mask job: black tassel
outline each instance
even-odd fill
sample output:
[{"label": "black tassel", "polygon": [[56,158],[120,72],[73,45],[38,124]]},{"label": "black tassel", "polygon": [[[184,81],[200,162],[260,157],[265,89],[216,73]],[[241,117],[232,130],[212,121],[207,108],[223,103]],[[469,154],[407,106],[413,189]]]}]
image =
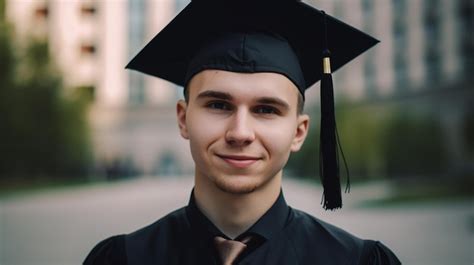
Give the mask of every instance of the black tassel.
[{"label": "black tassel", "polygon": [[[342,203],[340,183],[338,159],[337,146],[334,106],[334,97],[332,76],[331,73],[323,73],[320,90],[321,98],[321,110],[320,155],[320,174],[322,181],[324,190],[323,197],[323,208],[331,210],[342,207]],[[327,60],[330,58],[325,56],[323,60]]]},{"label": "black tassel", "polygon": [[324,30],[325,34],[324,39],[326,48],[323,52],[323,72],[320,91],[321,106],[320,151],[319,149],[320,161],[320,176],[322,180],[324,190],[323,194],[322,203],[325,210],[333,210],[342,207],[342,200],[340,182],[339,161],[338,146],[340,150],[346,167],[347,175],[347,181],[346,192],[350,190],[349,174],[345,158],[339,143],[339,139],[337,131],[335,116],[334,97],[333,83],[330,65],[330,53],[327,47],[326,16],[323,11],[324,23]]}]

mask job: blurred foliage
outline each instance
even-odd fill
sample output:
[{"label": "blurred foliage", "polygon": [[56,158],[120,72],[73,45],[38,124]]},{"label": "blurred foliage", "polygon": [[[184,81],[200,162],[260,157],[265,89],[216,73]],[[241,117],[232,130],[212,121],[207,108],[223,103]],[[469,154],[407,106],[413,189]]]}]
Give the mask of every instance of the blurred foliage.
[{"label": "blurred foliage", "polygon": [[350,172],[353,176],[369,178],[379,176],[384,167],[383,152],[383,135],[387,126],[387,113],[384,113],[373,107],[363,108],[350,111],[343,109],[338,110],[337,122],[342,148],[345,154]]},{"label": "blurred foliage", "polygon": [[6,1],[4,0],[0,0],[0,23],[2,23],[5,19],[5,13]]},{"label": "blurred foliage", "polygon": [[445,142],[440,124],[432,117],[428,115],[424,115],[418,116],[403,110],[398,110],[392,117],[385,132],[384,139],[385,144],[383,156],[386,162],[386,172],[389,177],[408,178],[418,178],[445,175],[447,170],[447,148],[444,146]]},{"label": "blurred foliage", "polygon": [[[393,105],[389,107],[378,104],[359,106],[348,106],[343,103],[338,105],[337,116],[337,124],[342,147],[349,169],[351,180],[362,180],[386,178],[400,179],[407,178],[421,179],[436,176],[443,176],[447,174],[447,153],[442,129],[438,120],[428,112],[418,112],[414,110],[407,110],[406,107]],[[289,172],[298,177],[312,177],[319,176],[318,170],[319,158],[319,109],[312,110],[313,126],[301,151],[292,155],[288,164]],[[344,180],[346,174],[343,161],[341,156],[340,161],[341,175]]]},{"label": "blurred foliage", "polygon": [[0,127],[0,180],[12,180],[16,178],[26,178],[31,179],[40,177],[57,178],[75,178],[85,175],[88,171],[91,160],[91,153],[86,116],[87,97],[78,90],[65,90],[60,76],[54,68],[50,58],[47,42],[40,40],[32,40],[23,46],[12,42],[12,31],[9,25],[0,21]]},{"label": "blurred foliage", "polygon": [[474,105],[470,104],[467,114],[464,121],[463,122],[463,135],[465,139],[466,145],[467,148],[470,155],[470,156],[474,158]]}]

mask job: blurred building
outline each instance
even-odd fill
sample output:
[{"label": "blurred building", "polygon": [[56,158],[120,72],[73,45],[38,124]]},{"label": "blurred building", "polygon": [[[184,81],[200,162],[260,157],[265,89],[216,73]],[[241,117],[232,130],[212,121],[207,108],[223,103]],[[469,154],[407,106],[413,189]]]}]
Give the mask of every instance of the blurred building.
[{"label": "blurred building", "polygon": [[392,97],[396,95],[404,95],[430,86],[435,83],[439,84],[456,81],[464,78],[469,74],[468,69],[472,69],[473,63],[473,37],[471,31],[474,24],[474,3],[469,0],[331,0],[317,1],[313,0],[310,3],[324,10],[345,22],[354,26],[374,36],[381,41],[378,45],[343,68],[335,74],[340,95],[351,100],[364,100],[368,98],[375,98]]},{"label": "blurred building", "polygon": [[22,43],[32,37],[48,39],[51,51],[59,70],[63,75],[66,87],[73,89],[86,89],[92,92],[93,102],[90,112],[90,117],[94,150],[98,169],[110,175],[135,174],[152,174],[173,175],[191,172],[193,168],[186,141],[180,139],[174,116],[175,101],[181,96],[181,91],[171,84],[164,81],[123,69],[128,61],[180,10],[186,5],[187,1],[163,0],[123,0],[105,1],[83,0],[7,0],[6,11],[7,17],[14,25],[16,36]]},{"label": "blurred building", "polygon": [[[167,82],[123,69],[127,62],[189,2],[188,0],[119,0],[109,1],[87,0],[7,0],[7,17],[14,25],[19,39],[25,39],[32,35],[45,37],[49,40],[52,53],[68,87],[92,90],[93,100],[90,116],[97,166],[115,175],[125,171],[143,174],[157,174],[170,175],[193,172],[193,165],[186,142],[180,138],[174,116],[175,101],[181,96],[182,90]],[[439,104],[453,145],[453,154],[458,158],[463,156],[463,142],[456,141],[465,111],[469,104],[468,100],[472,93],[472,85],[469,78],[473,68],[473,2],[469,0],[311,0],[309,3],[370,34],[381,40],[380,44],[339,71],[334,74],[338,97],[343,97],[351,101],[362,101],[413,98],[421,103],[444,101],[451,102]],[[308,102],[318,102],[319,88],[308,91]],[[465,106],[460,108],[450,108],[451,104]],[[426,91],[430,92],[429,100],[424,96]]]},{"label": "blurred building", "polygon": [[474,146],[470,146],[472,137],[468,135],[474,114],[474,35],[471,31],[474,27],[474,2],[470,0],[327,0],[319,1],[313,0],[309,2],[342,20],[378,38],[382,42],[334,74],[336,92],[336,96],[359,105],[378,105],[383,104],[394,106],[417,115],[431,115],[440,124],[449,161],[447,171],[441,174],[465,176],[474,174]]}]

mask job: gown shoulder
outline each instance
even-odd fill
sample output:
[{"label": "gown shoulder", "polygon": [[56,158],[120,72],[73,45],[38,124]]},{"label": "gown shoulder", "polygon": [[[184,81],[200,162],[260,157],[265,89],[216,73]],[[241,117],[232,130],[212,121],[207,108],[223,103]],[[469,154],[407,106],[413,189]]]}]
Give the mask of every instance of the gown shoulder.
[{"label": "gown shoulder", "polygon": [[360,264],[363,265],[401,265],[401,262],[391,250],[379,241],[365,240],[364,248],[367,249],[368,254],[366,256],[366,261]]},{"label": "gown shoulder", "polygon": [[[169,214],[154,222],[131,233],[113,236],[102,241],[95,246],[88,255],[83,263],[85,265],[109,265],[144,264],[154,264],[153,260],[158,256],[163,259],[167,257],[170,250],[178,245],[178,243],[172,244],[169,242],[176,242],[175,238],[181,238],[188,229],[187,218],[183,207]],[[156,251],[149,251],[151,247],[159,246]]]},{"label": "gown shoulder", "polygon": [[[289,234],[291,234],[290,238],[293,238],[294,244],[299,249],[305,249],[307,253],[315,253],[316,256],[311,256],[311,254],[299,253],[300,256],[305,257],[303,260],[307,260],[322,259],[321,262],[336,264],[382,265],[396,265],[401,264],[395,254],[387,247],[379,241],[364,239],[358,237],[332,224],[330,224],[304,212],[297,210],[293,210],[294,215],[292,225]],[[330,261],[325,258],[320,258],[325,255],[316,255],[317,252],[326,253],[327,257],[331,257]]]},{"label": "gown shoulder", "polygon": [[127,265],[127,260],[125,248],[125,235],[117,235],[108,238],[100,242],[93,248],[84,261],[83,265]]}]

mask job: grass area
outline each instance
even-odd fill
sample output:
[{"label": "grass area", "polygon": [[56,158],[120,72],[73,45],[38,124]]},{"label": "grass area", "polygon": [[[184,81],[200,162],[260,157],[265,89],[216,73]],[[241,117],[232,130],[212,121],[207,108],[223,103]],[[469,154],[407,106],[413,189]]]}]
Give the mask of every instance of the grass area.
[{"label": "grass area", "polygon": [[[393,189],[393,192],[391,192],[385,197],[369,199],[363,201],[357,206],[364,207],[374,207],[393,206],[405,204],[430,202],[463,200],[474,199],[474,176],[470,177],[472,178],[466,177],[458,181],[433,179],[421,179],[407,180],[391,181]],[[357,177],[353,177],[351,180],[351,189],[357,190],[359,186],[369,185],[375,180]],[[316,185],[321,186],[319,178],[314,177],[312,178],[295,178],[308,184],[309,185]],[[341,188],[344,193],[346,183],[344,178],[341,182]]]},{"label": "grass area", "polygon": [[56,179],[45,177],[35,178],[31,179],[23,178],[14,179],[0,180],[0,199],[2,199],[26,195],[29,195],[35,193],[54,190],[58,190],[66,188],[85,186],[94,184],[88,178],[72,179]]},{"label": "grass area", "polygon": [[397,205],[411,203],[417,203],[441,201],[461,200],[474,199],[473,186],[469,183],[458,183],[422,182],[424,181],[416,182],[401,182],[397,184],[395,191],[391,196],[379,199],[366,201],[361,204],[362,207],[375,207]]}]

